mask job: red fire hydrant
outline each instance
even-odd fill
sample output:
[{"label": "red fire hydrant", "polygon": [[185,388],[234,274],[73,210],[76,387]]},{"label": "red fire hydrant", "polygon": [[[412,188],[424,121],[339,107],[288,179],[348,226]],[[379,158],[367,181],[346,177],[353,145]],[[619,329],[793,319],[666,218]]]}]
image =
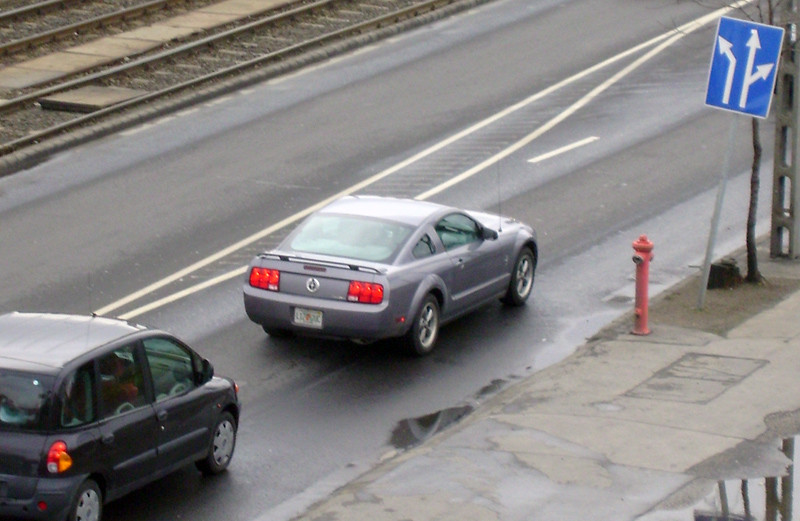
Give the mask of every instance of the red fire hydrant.
[{"label": "red fire hydrant", "polygon": [[652,251],[654,246],[652,242],[647,239],[646,235],[642,235],[632,244],[634,251],[633,260],[636,265],[635,294],[635,324],[632,333],[638,335],[647,335],[651,333],[648,327],[648,297],[649,275],[649,265],[653,257]]}]

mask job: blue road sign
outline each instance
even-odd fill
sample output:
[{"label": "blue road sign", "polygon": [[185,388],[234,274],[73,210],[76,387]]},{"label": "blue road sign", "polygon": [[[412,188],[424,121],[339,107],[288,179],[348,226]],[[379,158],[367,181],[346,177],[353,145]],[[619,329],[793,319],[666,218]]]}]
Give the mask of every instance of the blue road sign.
[{"label": "blue road sign", "polygon": [[710,66],[706,98],[706,105],[763,118],[767,116],[771,104],[784,32],[783,28],[730,18],[722,17],[719,22]]}]

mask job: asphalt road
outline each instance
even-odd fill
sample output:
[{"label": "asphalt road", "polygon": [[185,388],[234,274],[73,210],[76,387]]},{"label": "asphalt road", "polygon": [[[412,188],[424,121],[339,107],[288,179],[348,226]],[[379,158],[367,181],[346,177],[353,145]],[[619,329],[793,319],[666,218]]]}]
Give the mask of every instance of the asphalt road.
[{"label": "asphalt road", "polygon": [[[139,521],[149,519],[284,519],[394,451],[390,434],[401,421],[463,404],[478,406],[486,393],[562,358],[604,324],[631,308],[633,266],[631,242],[644,233],[655,243],[652,293],[689,274],[703,259],[723,158],[732,165],[716,251],[726,252],[743,244],[751,150],[749,121],[702,105],[715,24],[710,17],[698,30],[682,30],[673,42],[657,38],[712,11],[696,2],[601,0],[502,0],[306,70],[62,154],[35,168],[0,180],[0,310],[101,311],[175,331],[241,384],[244,409],[237,452],[229,472],[219,479],[205,480],[189,468],[108,506],[109,519]],[[489,306],[444,329],[437,351],[426,359],[407,359],[386,343],[368,346],[300,339],[273,341],[245,318],[241,301],[241,266],[282,231],[308,209],[337,194],[350,191],[426,198],[463,207],[500,211],[535,225],[539,234],[541,257],[533,300],[521,310]],[[771,175],[762,180],[760,229],[767,229]],[[765,157],[770,157],[773,125],[764,123]],[[736,135],[731,147],[726,136],[731,125]]]}]

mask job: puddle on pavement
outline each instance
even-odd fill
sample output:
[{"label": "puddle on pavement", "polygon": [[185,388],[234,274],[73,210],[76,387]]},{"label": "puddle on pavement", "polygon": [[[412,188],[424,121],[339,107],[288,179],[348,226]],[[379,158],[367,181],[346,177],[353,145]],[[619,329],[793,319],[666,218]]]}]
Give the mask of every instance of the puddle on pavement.
[{"label": "puddle on pavement", "polygon": [[449,426],[457,422],[475,409],[470,404],[446,409],[420,417],[403,420],[399,422],[392,432],[390,441],[393,447],[399,450],[405,450],[418,445]]},{"label": "puddle on pavement", "polygon": [[494,379],[487,385],[482,388],[477,392],[475,396],[477,400],[482,400],[497,393],[505,387],[508,381],[503,379]]},{"label": "puddle on pavement", "polygon": [[[456,423],[475,410],[476,405],[468,404],[445,409],[426,415],[400,421],[393,430],[390,439],[391,445],[398,450],[405,450],[417,446],[437,433]],[[473,398],[477,402],[481,402],[503,390],[510,381],[503,379],[495,379],[478,391]],[[512,376],[512,381],[518,377]]]},{"label": "puddle on pavement", "polygon": [[783,475],[749,479],[719,481],[714,484],[709,480],[710,492],[700,501],[687,508],[659,509],[637,519],[641,521],[800,521],[800,505],[795,503],[795,498],[800,497],[800,478],[797,474],[798,459],[800,455],[800,435],[777,443],[778,447],[792,463],[788,465]]}]

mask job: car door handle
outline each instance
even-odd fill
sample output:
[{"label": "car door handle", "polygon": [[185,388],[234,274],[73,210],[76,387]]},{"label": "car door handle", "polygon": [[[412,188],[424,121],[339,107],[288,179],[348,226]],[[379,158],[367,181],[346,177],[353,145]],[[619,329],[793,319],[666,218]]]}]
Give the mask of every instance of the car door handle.
[{"label": "car door handle", "polygon": [[161,410],[157,412],[157,418],[159,421],[163,421],[167,419],[168,415],[168,411],[166,410]]},{"label": "car door handle", "polygon": [[114,434],[106,434],[101,437],[102,444],[110,445],[113,444],[114,440],[115,439]]}]

